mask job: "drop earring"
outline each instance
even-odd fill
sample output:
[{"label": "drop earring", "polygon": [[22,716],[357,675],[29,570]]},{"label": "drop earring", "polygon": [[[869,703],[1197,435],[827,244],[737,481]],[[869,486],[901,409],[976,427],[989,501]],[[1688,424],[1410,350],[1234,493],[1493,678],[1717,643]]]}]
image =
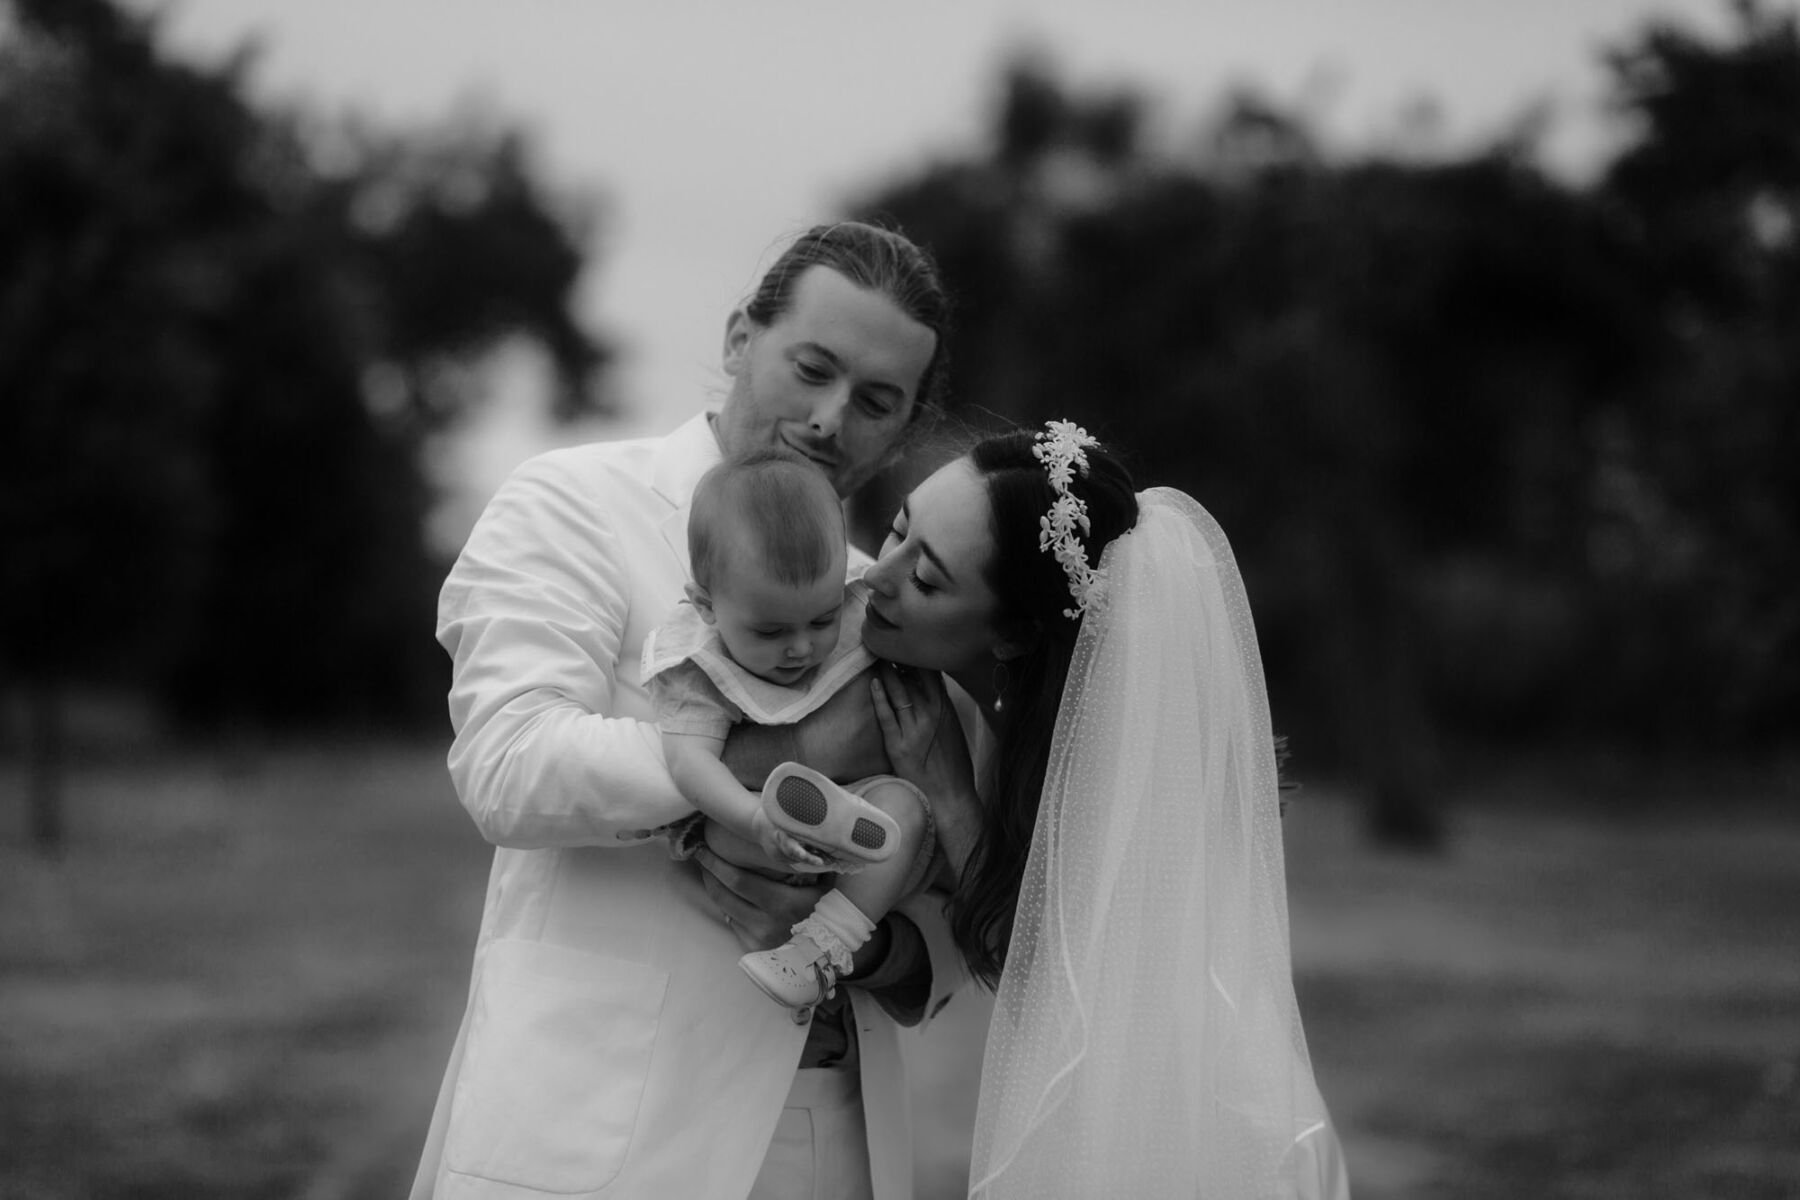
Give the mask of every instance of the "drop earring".
[{"label": "drop earring", "polygon": [[998,714],[1004,710],[1004,694],[1010,683],[1009,675],[1005,663],[999,659],[995,660],[992,676],[992,683],[994,692],[993,711]]}]

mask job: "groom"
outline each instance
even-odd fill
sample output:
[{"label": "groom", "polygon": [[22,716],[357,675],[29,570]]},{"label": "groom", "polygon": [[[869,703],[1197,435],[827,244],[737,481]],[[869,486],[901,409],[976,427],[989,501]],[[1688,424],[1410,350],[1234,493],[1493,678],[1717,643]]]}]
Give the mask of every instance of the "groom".
[{"label": "groom", "polygon": [[[696,479],[725,453],[783,445],[811,459],[847,497],[890,458],[938,389],[948,303],[929,258],[903,236],[848,222],[811,229],[786,251],[727,323],[722,366],[732,383],[722,407],[658,439],[583,446],[542,455],[518,469],[485,510],[442,590],[438,638],[453,658],[451,774],[463,805],[496,848],[465,1010],[412,1193],[415,1198],[857,1196],[896,1200],[911,1196],[911,1144],[894,1017],[916,1024],[960,978],[940,905],[917,899],[882,923],[833,1006],[821,1005],[808,1026],[762,995],[736,967],[742,950],[777,945],[818,896],[709,859],[711,875],[671,857],[660,829],[690,812],[668,777],[638,662],[643,641],[683,594],[687,508]],[[729,748],[727,757],[747,780],[782,758],[801,758],[841,776],[867,772],[844,730],[875,728],[844,707],[870,701],[852,688],[814,724],[772,733],[780,744]]]}]

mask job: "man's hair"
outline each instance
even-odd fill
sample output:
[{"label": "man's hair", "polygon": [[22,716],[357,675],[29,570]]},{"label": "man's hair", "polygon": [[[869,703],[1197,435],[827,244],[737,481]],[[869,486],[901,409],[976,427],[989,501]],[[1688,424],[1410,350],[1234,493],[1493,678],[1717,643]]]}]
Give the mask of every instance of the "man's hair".
[{"label": "man's hair", "polygon": [[900,233],[864,222],[847,221],[814,226],[798,237],[766,272],[744,311],[758,326],[768,327],[789,310],[798,278],[813,266],[829,267],[857,286],[881,294],[935,335],[934,351],[919,380],[912,419],[917,424],[921,414],[941,412],[944,398],[951,302],[931,254]]},{"label": "man's hair", "polygon": [[787,585],[811,584],[833,568],[847,543],[841,501],[823,472],[796,454],[778,449],[762,449],[730,457],[708,470],[697,484],[690,509],[688,539],[692,576],[700,587],[711,589],[718,574],[733,561],[757,560],[773,579]]}]

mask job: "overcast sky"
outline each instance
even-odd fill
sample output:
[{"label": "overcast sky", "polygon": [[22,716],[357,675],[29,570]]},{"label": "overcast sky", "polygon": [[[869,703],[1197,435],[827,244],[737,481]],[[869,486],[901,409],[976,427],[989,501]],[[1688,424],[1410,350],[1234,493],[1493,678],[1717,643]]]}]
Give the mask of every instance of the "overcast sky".
[{"label": "overcast sky", "polygon": [[[552,179],[597,197],[605,213],[581,301],[584,317],[625,351],[616,381],[640,429],[659,432],[700,409],[719,380],[716,367],[724,320],[783,236],[836,213],[840,199],[931,158],[982,147],[1000,66],[1018,46],[1037,48],[1073,86],[1128,84],[1149,98],[1156,136],[1174,141],[1193,134],[1223,89],[1244,82],[1309,109],[1333,145],[1354,150],[1392,137],[1408,104],[1429,96],[1440,108],[1447,147],[1489,137],[1536,100],[1548,104],[1555,120],[1547,150],[1557,168],[1577,173],[1604,149],[1598,50],[1656,13],[1711,31],[1727,26],[1725,0],[1052,0],[914,0],[879,5],[848,0],[129,0],[139,10],[166,10],[166,30],[182,52],[212,57],[255,37],[263,48],[251,80],[261,94],[331,112],[354,108],[391,123],[427,124],[474,97],[528,130]],[[496,447],[501,467],[529,447]]]}]

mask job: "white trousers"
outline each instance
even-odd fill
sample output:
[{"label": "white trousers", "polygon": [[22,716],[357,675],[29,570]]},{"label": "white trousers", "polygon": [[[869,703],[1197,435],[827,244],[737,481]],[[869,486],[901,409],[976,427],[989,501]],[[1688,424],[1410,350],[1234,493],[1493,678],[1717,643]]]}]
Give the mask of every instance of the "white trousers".
[{"label": "white trousers", "polygon": [[871,1167],[857,1072],[854,1068],[821,1068],[797,1070],[766,1157],[747,1200],[872,1200]]}]

